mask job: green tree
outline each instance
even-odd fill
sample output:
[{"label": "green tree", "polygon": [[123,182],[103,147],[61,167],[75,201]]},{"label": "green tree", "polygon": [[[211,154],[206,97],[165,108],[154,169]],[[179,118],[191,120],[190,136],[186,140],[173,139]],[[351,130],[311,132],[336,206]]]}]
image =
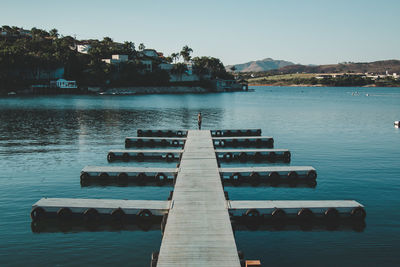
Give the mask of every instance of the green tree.
[{"label": "green tree", "polygon": [[54,28],[55,29],[50,30],[49,33],[50,36],[56,38],[60,37],[59,36],[58,30]]},{"label": "green tree", "polygon": [[191,48],[186,45],[186,46],[183,47],[180,53],[180,54],[184,60],[185,62],[189,62],[191,58],[191,55],[190,54],[194,51]]},{"label": "green tree", "polygon": [[140,43],[138,49],[140,50],[138,51],[143,51],[145,49],[145,45],[142,43]]}]

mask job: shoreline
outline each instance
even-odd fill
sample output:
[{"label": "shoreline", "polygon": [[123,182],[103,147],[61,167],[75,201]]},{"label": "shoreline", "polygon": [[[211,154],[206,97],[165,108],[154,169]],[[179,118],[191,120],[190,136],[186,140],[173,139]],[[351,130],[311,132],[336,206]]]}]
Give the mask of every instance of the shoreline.
[{"label": "shoreline", "polygon": [[244,91],[246,90],[229,89],[217,88],[209,88],[198,86],[149,86],[127,87],[113,87],[107,88],[96,86],[87,87],[70,90],[66,89],[58,89],[46,90],[34,92],[30,90],[15,90],[11,95],[10,93],[0,94],[0,96],[16,96],[53,95],[63,95],[67,94],[76,95],[96,95],[100,96],[105,95],[129,95],[172,94],[195,94],[218,93],[229,92]]},{"label": "shoreline", "polygon": [[285,84],[259,84],[256,83],[252,84],[248,84],[248,86],[259,86],[278,87],[359,87],[364,88],[379,87],[383,87],[400,88],[400,86],[378,86],[375,84],[366,85],[362,86],[356,86],[352,85],[344,86],[333,86],[318,84],[314,85],[308,84],[289,84],[283,85]]}]

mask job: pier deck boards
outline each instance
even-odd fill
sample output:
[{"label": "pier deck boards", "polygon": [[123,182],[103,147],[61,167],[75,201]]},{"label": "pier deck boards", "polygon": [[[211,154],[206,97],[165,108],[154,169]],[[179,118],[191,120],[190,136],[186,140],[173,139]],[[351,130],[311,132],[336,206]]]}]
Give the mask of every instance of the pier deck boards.
[{"label": "pier deck boards", "polygon": [[189,131],[181,161],[180,170],[177,177],[173,197],[173,202],[168,216],[157,265],[158,267],[169,266],[240,266],[236,245],[227,208],[212,141],[210,131]]}]

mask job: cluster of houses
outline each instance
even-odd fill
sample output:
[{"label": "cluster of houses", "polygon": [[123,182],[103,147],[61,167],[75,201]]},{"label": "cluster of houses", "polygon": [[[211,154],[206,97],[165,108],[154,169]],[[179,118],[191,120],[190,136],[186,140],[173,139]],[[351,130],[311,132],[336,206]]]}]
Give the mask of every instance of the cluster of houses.
[{"label": "cluster of houses", "polygon": [[398,80],[400,79],[400,75],[396,74],[398,73],[394,73],[390,74],[387,70],[385,74],[364,73],[342,73],[322,74],[317,74],[316,79],[333,78],[341,78],[352,77],[369,78],[372,80],[383,79],[388,78],[392,78],[396,80]]},{"label": "cluster of houses", "polygon": [[[193,72],[193,62],[183,62],[186,66],[186,71],[178,73],[174,71],[174,64],[172,64],[164,57],[163,53],[159,52],[154,49],[144,49],[137,52],[137,56],[135,60],[139,60],[143,67],[143,72],[153,72],[160,69],[168,72],[170,77],[170,82],[196,82],[204,79],[208,80],[212,77],[208,74],[200,76]],[[72,89],[78,88],[76,81],[68,81],[64,79],[64,68],[63,67],[50,70],[41,69],[33,72],[23,70],[19,71],[19,75],[28,79],[39,80],[50,80],[50,84],[40,85],[38,84],[30,86],[32,90],[49,88]],[[21,28],[5,28],[0,27],[0,38],[32,38],[32,34],[30,30],[25,30]],[[215,82],[216,89],[225,90],[236,90],[243,85],[234,80],[223,80],[217,79]],[[130,60],[128,55],[120,54],[111,55],[111,58],[105,58],[101,60],[107,64],[116,65],[127,62]],[[91,47],[91,40],[87,40],[79,41],[77,39],[75,45],[69,48],[75,50],[79,53],[88,54]]]}]

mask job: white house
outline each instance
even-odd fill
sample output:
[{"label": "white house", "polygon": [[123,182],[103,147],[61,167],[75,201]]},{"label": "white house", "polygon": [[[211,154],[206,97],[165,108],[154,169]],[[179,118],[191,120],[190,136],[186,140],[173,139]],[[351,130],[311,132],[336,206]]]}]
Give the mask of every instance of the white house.
[{"label": "white house", "polygon": [[56,86],[57,88],[66,89],[76,89],[77,87],[76,81],[68,81],[64,79],[58,79],[56,82]]},{"label": "white house", "polygon": [[91,47],[89,44],[78,44],[77,47],[77,52],[84,54],[88,54],[88,52]]},{"label": "white house", "polygon": [[110,59],[102,59],[102,61],[108,64],[118,64],[123,62],[127,62],[128,60],[128,55],[112,55],[112,58]]}]

